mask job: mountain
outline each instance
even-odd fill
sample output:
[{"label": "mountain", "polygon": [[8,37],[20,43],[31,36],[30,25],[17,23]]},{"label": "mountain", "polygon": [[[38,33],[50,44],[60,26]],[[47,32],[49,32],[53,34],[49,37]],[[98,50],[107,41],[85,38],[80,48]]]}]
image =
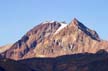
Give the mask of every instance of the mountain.
[{"label": "mountain", "polygon": [[36,26],[25,34],[22,38],[13,44],[11,45],[7,45],[0,47],[0,71],[108,71],[108,41],[104,40],[101,39],[97,33],[97,32],[87,27],[82,23],[75,18],[68,24],[65,22],[51,21],[47,21],[43,22]]},{"label": "mountain", "polygon": [[44,57],[42,58],[49,57],[56,57],[64,55],[68,55],[82,53],[95,53],[101,49],[105,49],[107,52],[108,48],[108,41],[102,40],[95,31],[90,29],[84,25],[79,21],[75,18],[68,24],[67,24],[64,22],[50,21],[46,21],[41,23],[29,31],[19,40],[10,47],[7,51],[3,52],[1,56],[3,57],[12,59],[17,60],[30,58],[37,57]]}]

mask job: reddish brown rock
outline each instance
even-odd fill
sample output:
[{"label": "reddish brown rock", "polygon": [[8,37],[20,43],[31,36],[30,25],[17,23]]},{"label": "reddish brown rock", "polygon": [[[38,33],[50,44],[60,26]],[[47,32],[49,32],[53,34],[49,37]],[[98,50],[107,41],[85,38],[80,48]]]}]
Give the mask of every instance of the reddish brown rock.
[{"label": "reddish brown rock", "polygon": [[101,40],[96,32],[97,31],[92,30],[85,26],[80,22],[76,19],[74,19],[70,24],[66,25],[66,24],[54,21],[52,22],[44,22],[39,25],[38,25],[25,34],[22,38],[15,43],[10,49],[3,53],[4,55],[4,57],[9,58],[16,60],[29,58],[36,57],[55,57],[63,55],[67,55],[81,53],[96,53],[98,50],[103,49],[108,50],[108,41]]},{"label": "reddish brown rock", "polygon": [[11,46],[14,44],[6,44],[8,45],[0,46],[0,53],[2,53],[6,51],[11,48]]}]

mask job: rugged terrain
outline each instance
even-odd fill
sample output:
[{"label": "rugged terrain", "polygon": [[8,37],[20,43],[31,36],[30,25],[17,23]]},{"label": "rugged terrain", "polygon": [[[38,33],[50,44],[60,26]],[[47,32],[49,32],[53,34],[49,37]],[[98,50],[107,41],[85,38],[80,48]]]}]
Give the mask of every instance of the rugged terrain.
[{"label": "rugged terrain", "polygon": [[11,46],[14,44],[6,44],[8,45],[0,46],[0,53],[2,53],[6,51],[11,48]]},{"label": "rugged terrain", "polygon": [[64,23],[66,22],[49,21],[43,22],[35,27],[29,31],[19,40],[14,44],[11,47],[11,48],[6,51],[2,53],[2,57],[8,58],[16,60],[25,59],[35,57],[55,57],[63,55],[67,55],[81,53],[87,53],[85,52],[91,53],[95,53],[101,49],[105,49],[107,52],[108,48],[108,41],[102,40],[96,32],[96,31],[90,29],[84,25],[75,18],[68,24]]},{"label": "rugged terrain", "polygon": [[108,41],[104,40],[101,39],[97,33],[97,32],[87,27],[75,18],[68,24],[65,23],[67,22],[48,21],[43,22],[36,26],[25,34],[23,37],[12,45],[10,45],[2,46],[0,49],[0,71],[108,71]]}]

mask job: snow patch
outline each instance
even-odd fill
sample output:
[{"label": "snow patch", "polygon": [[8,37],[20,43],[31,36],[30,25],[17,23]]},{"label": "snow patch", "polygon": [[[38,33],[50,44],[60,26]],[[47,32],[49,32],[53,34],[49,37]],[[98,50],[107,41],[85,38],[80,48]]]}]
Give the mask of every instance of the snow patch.
[{"label": "snow patch", "polygon": [[60,23],[61,25],[54,34],[56,34],[65,27],[68,25],[65,23],[60,22],[62,23]]},{"label": "snow patch", "polygon": [[52,23],[56,22],[52,20],[53,21],[47,21],[41,23],[43,24]]}]

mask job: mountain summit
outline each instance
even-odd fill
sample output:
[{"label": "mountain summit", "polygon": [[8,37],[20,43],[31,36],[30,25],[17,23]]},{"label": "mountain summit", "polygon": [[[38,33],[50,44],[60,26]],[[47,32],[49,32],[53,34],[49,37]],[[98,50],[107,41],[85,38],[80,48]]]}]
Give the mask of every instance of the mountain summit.
[{"label": "mountain summit", "polygon": [[19,40],[11,46],[11,48],[1,54],[1,56],[12,59],[17,60],[29,58],[36,57],[55,57],[63,55],[67,55],[81,53],[95,53],[99,50],[102,49],[106,49],[107,51],[108,43],[107,41],[105,41],[101,40],[96,32],[96,31],[90,29],[84,25],[75,18],[74,18],[70,24],[67,24],[63,22],[51,21],[50,23],[49,21],[43,22],[35,27],[29,31]]},{"label": "mountain summit", "polygon": [[96,40],[100,40],[100,39],[97,33],[96,32],[96,31],[90,29],[84,25],[79,21],[75,18],[74,18],[72,22],[71,21],[72,26],[77,27],[75,28],[79,29],[85,33],[92,38]]}]

